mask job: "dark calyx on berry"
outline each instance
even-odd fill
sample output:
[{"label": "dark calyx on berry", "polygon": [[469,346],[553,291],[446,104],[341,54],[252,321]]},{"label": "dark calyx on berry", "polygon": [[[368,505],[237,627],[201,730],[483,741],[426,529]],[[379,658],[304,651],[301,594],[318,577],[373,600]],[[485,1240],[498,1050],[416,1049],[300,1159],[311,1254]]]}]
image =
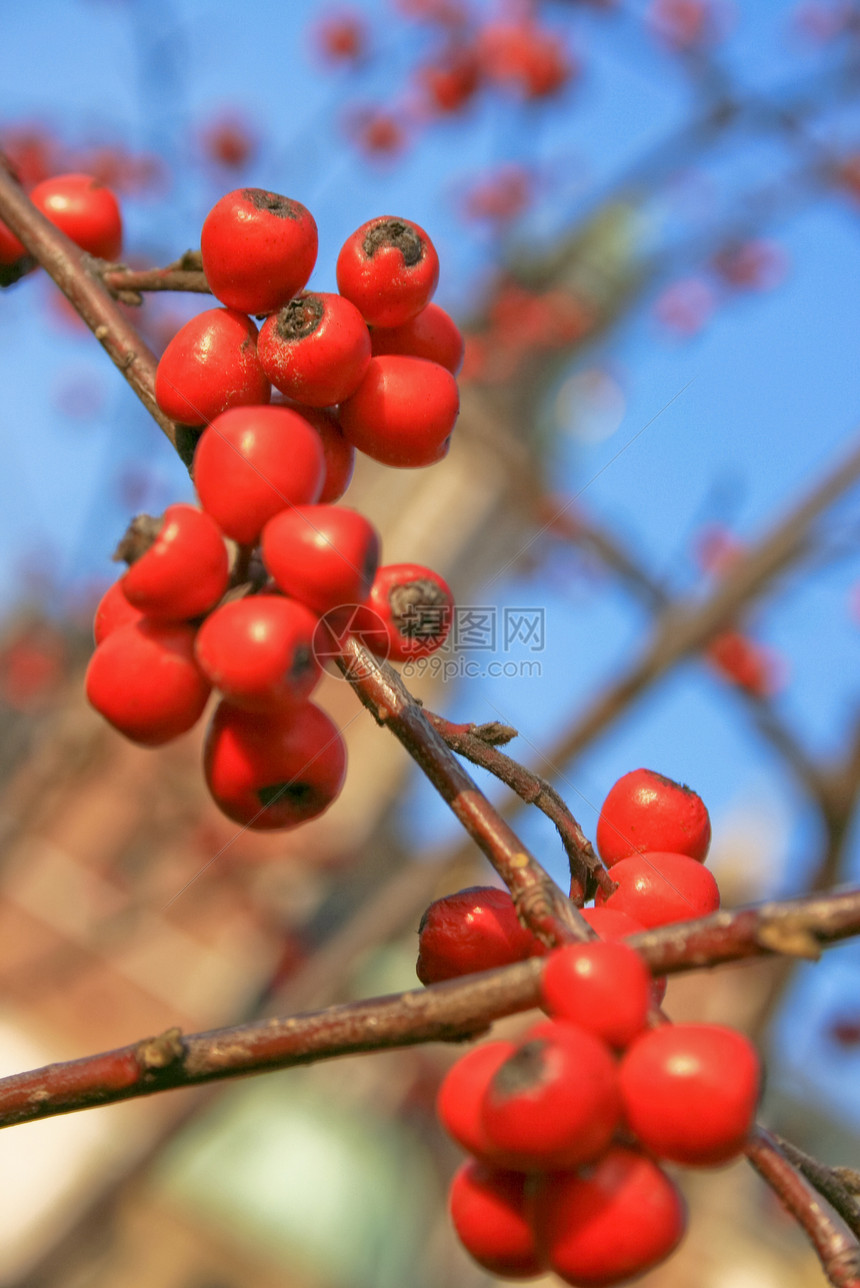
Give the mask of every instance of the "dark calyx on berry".
[{"label": "dark calyx on berry", "polygon": [[316,791],[310,784],[302,782],[283,782],[264,786],[258,789],[256,793],[263,807],[268,807],[287,798],[297,805],[303,806],[316,796]]},{"label": "dark calyx on berry", "polygon": [[419,262],[424,255],[424,243],[414,229],[399,220],[391,219],[377,224],[366,233],[363,242],[364,253],[371,259],[378,248],[391,246],[399,250],[406,266],[411,266]]},{"label": "dark calyx on berry", "polygon": [[144,555],[155,542],[163,526],[163,517],[155,517],[142,513],[132,520],[112,556],[114,562],[124,561],[130,566]]},{"label": "dark calyx on berry", "polygon": [[300,219],[305,209],[291,199],[279,194],[256,188],[243,189],[242,196],[252,204],[257,210],[265,210],[280,218]]},{"label": "dark calyx on berry", "polygon": [[439,608],[448,608],[448,599],[439,586],[431,579],[419,579],[392,587],[388,597],[394,623],[399,633],[406,638],[428,638],[438,635],[440,631]]},{"label": "dark calyx on berry", "polygon": [[322,321],[325,311],[324,303],[317,294],[307,293],[295,297],[281,309],[277,316],[276,328],[278,336],[285,341],[298,341],[308,337],[316,331]]},{"label": "dark calyx on berry", "polygon": [[548,1043],[543,1039],[534,1039],[525,1043],[504,1062],[493,1077],[491,1085],[494,1093],[505,1098],[527,1093],[540,1085],[546,1080]]}]

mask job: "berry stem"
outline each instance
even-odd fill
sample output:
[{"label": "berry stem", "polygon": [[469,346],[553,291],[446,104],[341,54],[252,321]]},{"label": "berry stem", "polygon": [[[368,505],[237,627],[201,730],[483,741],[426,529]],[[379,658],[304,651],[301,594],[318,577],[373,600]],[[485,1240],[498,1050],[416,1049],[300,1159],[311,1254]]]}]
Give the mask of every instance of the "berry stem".
[{"label": "berry stem", "polygon": [[394,669],[378,661],[352,637],[344,645],[339,664],[361,700],[379,723],[388,726],[440,793],[509,889],[521,920],[548,946],[589,939],[593,934],[578,912],[483,794],[446,745],[444,739],[411,695]]}]

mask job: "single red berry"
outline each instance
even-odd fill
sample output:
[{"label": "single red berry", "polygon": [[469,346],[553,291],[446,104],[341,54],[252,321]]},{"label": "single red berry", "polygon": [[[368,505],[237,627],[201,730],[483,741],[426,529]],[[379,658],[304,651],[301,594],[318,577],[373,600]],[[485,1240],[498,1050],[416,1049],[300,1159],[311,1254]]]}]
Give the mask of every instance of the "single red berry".
[{"label": "single red berry", "polygon": [[346,240],[338,255],[336,273],[339,292],[354,304],[369,325],[391,327],[398,326],[412,318],[428,304],[436,288],[439,275],[439,260],[434,246],[424,229],[409,221],[386,216],[366,222]]},{"label": "single red berry", "polygon": [[233,408],[216,417],[201,435],[196,447],[193,470],[195,487],[203,509],[212,516],[226,535],[243,545],[256,542],[265,523],[288,506],[312,504],[318,497],[324,480],[325,462],[320,436],[302,415],[281,405]]},{"label": "single red berry", "polygon": [[709,1166],[727,1163],[741,1152],[754,1121],[761,1080],[760,1062],[755,1049],[745,1036],[728,1027],[712,1024],[668,1024],[637,1036],[621,1060],[620,1081],[625,1120],[645,1149],[665,1159],[691,1166]]},{"label": "single red berry", "polygon": [[419,927],[419,954],[415,971],[424,985],[509,964],[546,953],[547,949],[518,919],[512,898],[507,891],[494,887],[471,887],[437,899],[424,912]]},{"label": "single red berry", "polygon": [[536,1244],[551,1268],[564,1282],[582,1288],[601,1288],[631,1280],[666,1259],[679,1244],[686,1227],[686,1208],[677,1187],[654,1161],[631,1149],[613,1145],[586,1173],[556,1173],[538,1181],[530,1212],[536,1233]]},{"label": "single red berry", "polygon": [[456,376],[462,366],[465,347],[464,337],[454,321],[446,311],[434,303],[430,303],[419,313],[398,327],[374,327],[370,334],[372,352],[374,356],[397,354],[422,358],[439,364]]},{"label": "single red berry", "polygon": [[650,928],[676,921],[685,921],[708,915],[718,910],[720,905],[719,889],[713,875],[700,863],[686,855],[659,851],[650,851],[643,854],[636,854],[614,865],[611,874],[618,887],[610,896],[598,891],[595,902],[629,914]]},{"label": "single red berry", "polygon": [[[366,633],[367,646],[377,655],[399,661],[430,655],[444,644],[452,625],[454,604],[452,592],[444,580],[430,569],[418,564],[405,563],[383,566],[378,569],[365,604],[372,611],[374,628],[381,622],[385,629],[385,639],[380,639],[377,629]],[[359,626],[358,633],[365,637]]]},{"label": "single red berry", "polygon": [[554,1017],[570,1020],[617,1048],[624,1048],[636,1034],[644,1029],[652,999],[650,973],[638,953],[622,944],[597,940],[591,943],[566,945],[549,954],[541,977],[541,993],[544,1007]]},{"label": "single red berry", "polygon": [[36,185],[29,194],[32,202],[49,220],[83,250],[97,257],[111,261],[116,260],[120,254],[122,242],[122,219],[119,205],[113,192],[89,174],[66,174],[48,178]]},{"label": "single red berry", "polygon": [[297,601],[270,594],[257,594],[223,604],[210,613],[199,629],[195,649],[198,665],[209,680],[231,704],[251,710],[264,711],[276,708],[295,707],[307,700],[322,674],[322,669],[313,653],[312,641],[317,622],[315,614]]},{"label": "single red berry", "polygon": [[381,463],[395,467],[416,468],[435,463],[447,454],[451,435],[459,413],[459,395],[456,380],[448,370],[437,363],[405,355],[384,355],[371,359],[367,372],[355,392],[339,407],[339,420],[346,438],[359,450]]},{"label": "single red berry", "polygon": [[317,500],[321,503],[332,503],[341,499],[351,482],[355,464],[355,449],[346,439],[333,411],[327,408],[314,408],[288,399],[279,393],[273,400],[274,405],[283,405],[303,416],[312,426],[320,437],[325,459],[325,476],[322,490]]},{"label": "single red berry", "polygon": [[550,1027],[554,1033],[525,1039],[491,1077],[482,1101],[481,1124],[488,1148],[518,1160],[520,1170],[551,1170],[573,1167],[595,1159],[607,1146],[619,1122],[621,1107],[616,1064],[607,1045],[592,1034],[566,1021],[554,1021]]},{"label": "single red berry", "polygon": [[133,521],[116,551],[115,558],[128,560],[130,566],[122,579],[123,592],[130,603],[149,617],[170,620],[191,619],[207,612],[224,596],[229,580],[229,558],[221,530],[211,516],[191,505],[179,503],[168,507],[161,519],[155,519],[143,514]]},{"label": "single red berry", "polygon": [[153,621],[142,618],[110,632],[96,648],[87,669],[85,687],[88,701],[110,723],[132,741],[147,746],[160,746],[192,728],[202,713],[212,688],[197,666],[194,657],[194,628],[183,623]]},{"label": "single red berry", "polygon": [[211,209],[202,226],[200,244],[204,272],[213,294],[227,307],[255,315],[268,314],[281,308],[306,285],[316,262],[318,243],[317,226],[310,212],[298,201],[258,188],[241,188],[226,194]]},{"label": "single red berry", "polygon": [[93,630],[95,645],[99,644],[116,629],[140,620],[144,615],[141,611],[130,604],[124,593],[122,578],[110,586],[99,601],[94,615]]},{"label": "single red berry", "polygon": [[456,1173],[451,1184],[449,1204],[451,1218],[460,1242],[473,1259],[491,1274],[513,1279],[534,1277],[543,1271],[545,1264],[538,1253],[528,1214],[531,1179],[518,1172],[500,1170],[478,1161],[467,1161]]},{"label": "single red berry", "polygon": [[332,406],[349,397],[361,383],[370,363],[371,349],[369,333],[357,309],[346,299],[336,294],[303,292],[266,320],[261,329],[258,345],[260,360],[267,376],[279,391],[298,402],[314,407]]},{"label": "single red berry", "polygon": [[692,789],[652,770],[642,768],[626,773],[611,788],[602,806],[596,830],[596,844],[604,863],[610,866],[631,855],[649,850],[672,851],[704,862],[711,839],[710,818],[702,800]]},{"label": "single red berry", "polygon": [[469,1051],[449,1069],[439,1088],[436,1105],[437,1115],[442,1126],[458,1145],[471,1154],[496,1162],[486,1142],[481,1119],[481,1108],[487,1087],[494,1074],[516,1049],[516,1044],[510,1041],[497,1040],[482,1043]]},{"label": "single red berry", "polygon": [[207,733],[204,751],[204,769],[207,785],[218,807],[234,821],[255,830],[288,829],[319,815],[334,801],[341,789],[346,771],[346,748],[339,730],[323,711],[308,701],[299,707],[267,713],[248,712],[221,701],[215,711]]},{"label": "single red berry", "polygon": [[378,565],[380,543],[377,531],[362,514],[344,507],[324,505],[311,506],[299,505],[278,514],[265,525],[262,535],[262,555],[266,568],[280,589],[308,606],[321,616],[335,609],[361,603],[366,596]]},{"label": "single red berry", "polygon": [[233,309],[215,308],[204,311],[182,326],[167,346],[158,364],[155,381],[155,397],[161,411],[175,421],[194,426],[207,424],[216,416],[232,407],[269,403],[271,391],[269,381],[263,371],[257,353],[257,328],[250,318]]}]

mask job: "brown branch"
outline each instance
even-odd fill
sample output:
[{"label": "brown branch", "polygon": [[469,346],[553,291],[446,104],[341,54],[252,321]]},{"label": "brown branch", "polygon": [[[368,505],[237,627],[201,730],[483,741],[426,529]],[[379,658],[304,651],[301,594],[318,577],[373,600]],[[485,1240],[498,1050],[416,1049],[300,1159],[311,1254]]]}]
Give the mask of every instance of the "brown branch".
[{"label": "brown branch", "polygon": [[376,659],[352,637],[340,645],[342,650],[338,664],[363,703],[380,725],[387,726],[403,745],[486,856],[509,889],[521,920],[547,945],[591,938],[593,933],[578,912],[468,775],[392,667]]},{"label": "brown branch", "polygon": [[771,1133],[775,1143],[796,1169],[800,1171],[811,1185],[825,1198],[845,1222],[855,1237],[860,1238],[860,1173],[846,1167],[831,1167],[812,1157],[775,1133]]},{"label": "brown branch", "polygon": [[481,727],[470,724],[455,724],[428,710],[426,716],[451,749],[492,774],[507,785],[527,804],[533,804],[551,820],[557,829],[569,861],[572,901],[579,906],[594,893],[595,884],[609,895],[616,885],[560,794],[546,780],[524,767],[486,740]]},{"label": "brown branch", "polygon": [[98,263],[83,252],[36,209],[0,161],[0,217],[23,243],[32,257],[43,267],[66,296],[172,444],[177,447],[179,428],[159,410],[154,397],[155,357],[99,280]]},{"label": "brown branch", "polygon": [[829,1282],[836,1288],[860,1288],[860,1248],[856,1239],[824,1210],[815,1195],[778,1146],[776,1139],[766,1129],[756,1126],[745,1152],[750,1163],[775,1192],[784,1206],[802,1227],[817,1253]]},{"label": "brown branch", "polygon": [[757,957],[777,955],[815,959],[822,948],[860,934],[860,887],[832,893],[725,910],[695,921],[671,924],[631,936],[629,943],[642,954],[654,975],[662,975]]},{"label": "brown branch", "polygon": [[179,268],[171,265],[164,268],[140,270],[111,266],[101,271],[99,275],[107,291],[122,302],[138,305],[142,303],[142,292],[177,292],[211,294],[211,289],[202,270],[190,268]]}]

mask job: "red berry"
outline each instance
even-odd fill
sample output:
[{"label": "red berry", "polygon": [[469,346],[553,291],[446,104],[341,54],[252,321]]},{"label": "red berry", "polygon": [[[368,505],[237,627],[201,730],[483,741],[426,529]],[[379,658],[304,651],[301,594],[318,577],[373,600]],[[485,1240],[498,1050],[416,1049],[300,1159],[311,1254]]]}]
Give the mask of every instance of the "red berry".
[{"label": "red berry", "polygon": [[261,329],[258,345],[260,358],[264,371],[275,387],[295,401],[314,407],[331,406],[349,397],[358,387],[368,368],[371,356],[370,335],[358,311],[347,299],[335,294],[303,292],[266,320]]},{"label": "red berry", "polygon": [[461,1166],[452,1181],[449,1204],[452,1221],[461,1243],[477,1263],[494,1275],[510,1278],[530,1278],[541,1273],[545,1264],[538,1254],[528,1214],[530,1179],[521,1173],[501,1170],[477,1161],[468,1161]]},{"label": "red berry", "polygon": [[49,220],[83,250],[97,257],[111,261],[116,260],[120,254],[122,242],[122,218],[117,200],[112,191],[89,174],[67,174],[47,178],[33,188],[29,199]]},{"label": "red berry", "polygon": [[221,531],[210,515],[187,504],[176,504],[167,508],[162,518],[156,521],[144,515],[134,520],[119,547],[115,557],[127,559],[131,564],[121,581],[127,601],[151,618],[178,620],[193,618],[204,614],[218,602],[226,591],[229,579],[228,554]]},{"label": "red berry", "polygon": [[486,1142],[481,1120],[481,1107],[488,1084],[493,1075],[516,1049],[515,1043],[508,1041],[490,1041],[473,1048],[457,1061],[448,1071],[440,1086],[436,1104],[437,1114],[443,1128],[462,1148],[477,1157],[486,1157],[494,1161]]},{"label": "red berry", "polygon": [[597,940],[586,944],[569,944],[550,953],[544,966],[541,983],[541,993],[544,1006],[553,1017],[565,1019],[577,1024],[617,1048],[624,1048],[636,1034],[644,1029],[652,999],[650,974],[642,958],[632,949],[622,944]]},{"label": "red berry", "polygon": [[707,854],[711,836],[710,819],[701,798],[689,788],[649,769],[637,769],[624,775],[613,785],[602,806],[596,832],[597,848],[605,863],[610,866],[631,855],[649,850],[671,851],[703,861]]},{"label": "red berry", "polygon": [[124,593],[122,578],[112,584],[101,598],[95,612],[93,626],[94,640],[97,646],[116,629],[140,620],[144,615],[141,611],[130,604]]},{"label": "red berry", "polygon": [[[373,613],[372,623],[376,629],[366,633],[367,647],[377,655],[397,661],[427,656],[440,648],[447,638],[452,624],[454,605],[453,596],[446,582],[436,573],[421,565],[405,563],[379,567],[365,604]],[[379,629],[380,622],[385,629],[385,638],[380,638]]]},{"label": "red berry", "polygon": [[540,1181],[530,1209],[536,1232],[536,1244],[554,1272],[566,1283],[586,1288],[617,1284],[639,1275],[667,1258],[682,1239],[686,1222],[685,1205],[676,1186],[657,1164],[643,1155],[625,1147],[613,1146],[584,1174],[559,1172]]},{"label": "red berry", "polygon": [[280,308],[305,287],[315,265],[318,246],[317,226],[310,212],[300,203],[284,196],[257,188],[243,188],[228,193],[217,202],[206,217],[201,232],[200,247],[204,271],[213,294],[226,306],[250,314],[268,314]]},{"label": "red berry", "polygon": [[377,531],[363,515],[346,507],[298,505],[277,515],[265,525],[262,535],[262,553],[265,566],[280,589],[308,606],[321,616],[337,608],[360,604],[367,594],[378,564],[380,542]]},{"label": "red berry", "polygon": [[548,1026],[554,1033],[526,1039],[491,1077],[482,1101],[481,1124],[488,1148],[515,1159],[522,1170],[550,1170],[573,1167],[596,1158],[607,1146],[618,1124],[621,1109],[615,1061],[607,1045],[590,1033],[564,1020]]},{"label": "red berry", "polygon": [[257,328],[247,316],[233,309],[215,308],[204,311],[181,327],[166,348],[158,364],[155,381],[155,397],[161,411],[175,421],[194,426],[207,424],[219,414],[233,407],[269,403],[271,389],[257,355]]},{"label": "red berry", "polygon": [[85,685],[88,701],[111,724],[132,741],[148,746],[159,746],[192,728],[202,713],[210,693],[210,685],[197,667],[194,657],[194,628],[183,623],[158,622],[142,619],[111,631],[96,648],[87,669]]},{"label": "red berry", "polygon": [[259,594],[228,602],[215,609],[204,621],[198,633],[195,650],[198,665],[209,680],[231,704],[256,711],[297,706],[309,697],[323,672],[312,651],[312,641],[317,622],[316,616],[301,603],[275,595]]},{"label": "red berry", "polygon": [[649,1031],[636,1038],[621,1061],[620,1078],[625,1120],[645,1149],[661,1157],[690,1166],[708,1166],[726,1163],[741,1153],[754,1120],[760,1085],[760,1063],[754,1047],[745,1036],[730,1028],[709,1024],[669,1024]]},{"label": "red berry", "polygon": [[719,889],[713,875],[700,863],[686,855],[656,851],[631,856],[614,865],[610,874],[619,887],[608,897],[598,890],[595,903],[628,913],[649,928],[677,921],[685,921],[708,915],[718,910],[720,905]]},{"label": "red berry", "polygon": [[423,914],[419,928],[419,954],[415,972],[424,985],[524,960],[547,952],[545,946],[519,922],[510,893],[495,887],[471,887],[433,901]]},{"label": "red berry", "polygon": [[204,752],[204,770],[208,788],[221,811],[236,822],[259,831],[291,828],[321,814],[339,794],[346,771],[346,748],[340,733],[326,713],[308,701],[297,708],[269,713],[248,712],[222,701],[216,709],[207,734]]},{"label": "red berry", "polygon": [[265,523],[287,507],[312,503],[317,499],[324,479],[324,454],[319,435],[302,415],[283,406],[234,408],[217,416],[203,433],[197,445],[194,460],[194,483],[204,510],[213,517],[225,534],[243,545],[256,542]]},{"label": "red berry", "polygon": [[424,359],[401,355],[384,355],[372,358],[365,376],[354,393],[339,408],[339,419],[345,436],[356,448],[383,464],[407,468],[426,466],[444,458],[459,411],[459,395],[456,380],[446,368]]},{"label": "red berry", "polygon": [[[622,911],[602,905],[601,906],[581,909],[581,915],[601,939],[610,942],[622,941],[629,936],[645,932],[646,928],[642,922]],[[658,977],[651,980],[651,993],[653,1005],[659,1006],[665,996],[667,984],[666,977]]]},{"label": "red berry", "polygon": [[339,252],[336,269],[339,292],[353,303],[369,325],[389,327],[400,326],[421,311],[431,299],[439,278],[439,263],[436,251],[427,233],[418,225],[406,220],[386,216],[367,221],[348,238]]},{"label": "red berry", "polygon": [[438,305],[430,303],[414,317],[397,327],[374,327],[370,334],[372,352],[374,356],[397,354],[422,358],[438,363],[456,376],[462,366],[465,344],[463,335],[449,314]]}]

